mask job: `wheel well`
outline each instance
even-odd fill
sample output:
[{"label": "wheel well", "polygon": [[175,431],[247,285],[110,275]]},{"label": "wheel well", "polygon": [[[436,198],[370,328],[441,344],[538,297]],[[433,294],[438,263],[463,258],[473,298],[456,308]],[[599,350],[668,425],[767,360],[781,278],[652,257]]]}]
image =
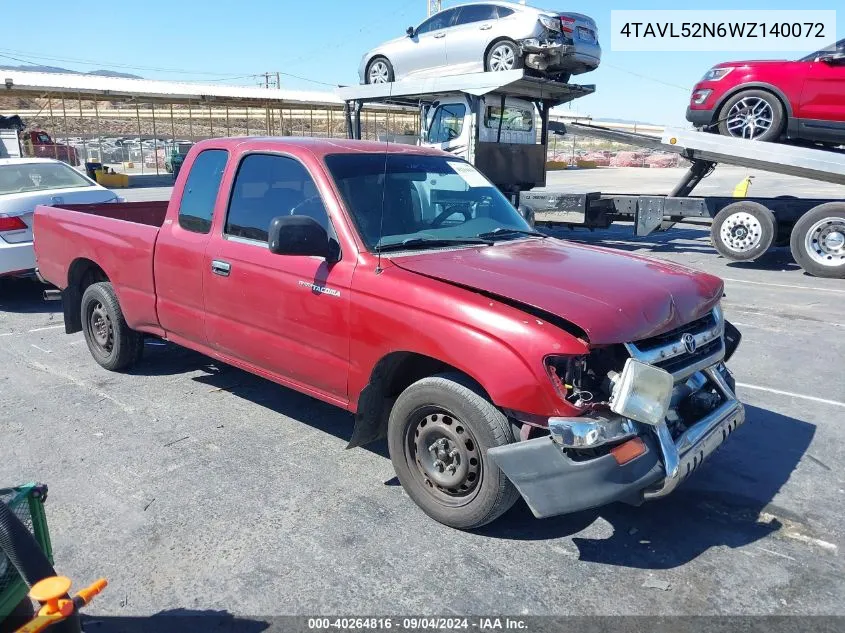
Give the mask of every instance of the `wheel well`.
[{"label": "wheel well", "polygon": [[386,436],[389,414],[396,399],[407,387],[425,377],[448,372],[461,374],[478,387],[481,393],[487,395],[483,388],[474,378],[449,364],[434,358],[413,352],[393,352],[380,359],[372,371],[370,380],[359,396],[354,430],[348,448],[364,445]]},{"label": "wheel well", "polygon": [[86,258],[78,258],[72,262],[68,272],[68,284],[62,293],[65,327],[67,333],[80,332],[82,328],[81,317],[81,309],[82,295],[89,286],[95,283],[109,280],[108,276],[98,264]]}]

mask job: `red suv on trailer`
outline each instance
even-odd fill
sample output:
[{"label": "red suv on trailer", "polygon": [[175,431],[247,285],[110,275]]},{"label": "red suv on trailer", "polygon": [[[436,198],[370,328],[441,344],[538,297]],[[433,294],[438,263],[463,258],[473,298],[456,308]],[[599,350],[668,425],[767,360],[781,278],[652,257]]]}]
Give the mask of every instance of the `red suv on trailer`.
[{"label": "red suv on trailer", "polygon": [[686,117],[695,126],[727,136],[775,141],[782,138],[834,145],[845,144],[845,38],[834,44],[796,61],[777,60],[729,62],[713,66],[693,89]]}]

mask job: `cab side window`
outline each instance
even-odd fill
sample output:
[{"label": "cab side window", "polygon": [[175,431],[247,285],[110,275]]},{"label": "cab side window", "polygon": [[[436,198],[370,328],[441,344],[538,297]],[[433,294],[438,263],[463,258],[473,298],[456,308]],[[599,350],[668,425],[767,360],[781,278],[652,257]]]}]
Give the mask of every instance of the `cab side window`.
[{"label": "cab side window", "polygon": [[211,149],[200,152],[192,166],[183,192],[178,214],[178,222],[180,227],[188,231],[204,234],[209,233],[219,187],[228,158],[228,151],[219,149]]},{"label": "cab side window", "polygon": [[306,215],[311,217],[331,234],[327,212],[313,180],[304,165],[294,158],[268,154],[249,154],[241,162],[234,183],[224,230],[225,235],[267,243],[269,226],[274,217],[289,215]]},{"label": "cab side window", "polygon": [[462,104],[441,105],[434,114],[428,134],[428,142],[435,143],[443,143],[460,137],[463,130],[464,119],[466,115],[466,106]]}]

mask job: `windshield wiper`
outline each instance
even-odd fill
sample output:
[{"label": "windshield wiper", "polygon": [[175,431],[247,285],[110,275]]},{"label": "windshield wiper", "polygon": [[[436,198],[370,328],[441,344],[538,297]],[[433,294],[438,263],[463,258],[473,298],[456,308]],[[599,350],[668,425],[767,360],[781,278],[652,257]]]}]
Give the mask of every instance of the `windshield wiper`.
[{"label": "windshield wiper", "polygon": [[377,245],[374,250],[378,252],[381,252],[438,246],[463,245],[479,244],[484,245],[492,245],[494,242],[481,236],[476,237],[458,238],[428,238],[424,237],[412,238],[408,238],[400,242]]},{"label": "windshield wiper", "polygon": [[503,227],[499,227],[489,232],[484,232],[477,235],[478,238],[487,239],[506,236],[521,235],[534,236],[543,238],[547,238],[550,236],[537,231],[517,229]]}]

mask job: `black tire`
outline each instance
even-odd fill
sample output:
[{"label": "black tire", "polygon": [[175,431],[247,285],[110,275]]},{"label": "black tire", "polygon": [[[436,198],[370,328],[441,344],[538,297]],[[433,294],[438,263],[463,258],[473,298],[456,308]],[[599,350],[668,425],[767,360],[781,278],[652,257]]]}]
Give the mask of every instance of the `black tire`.
[{"label": "black tire", "polygon": [[[388,425],[388,444],[390,456],[397,476],[405,491],[424,512],[439,522],[458,529],[473,529],[491,522],[507,511],[520,496],[512,483],[487,457],[487,449],[512,443],[514,439],[509,421],[490,401],[474,383],[461,374],[446,373],[421,379],[408,387],[398,398],[391,412]],[[449,464],[436,473],[438,459]],[[428,452],[416,450],[418,446],[428,446]],[[443,478],[451,480],[442,487]],[[444,437],[447,443],[439,445]]]},{"label": "black tire", "polygon": [[[390,61],[385,56],[377,56],[371,59],[367,65],[365,73],[365,83],[368,84],[372,83],[370,74],[372,70],[377,63],[382,63],[386,69],[387,78],[387,82],[391,82],[395,81],[395,75],[393,67]],[[376,82],[380,84],[385,82]]]},{"label": "black tire", "polygon": [[[524,65],[522,54],[520,47],[512,40],[506,38],[497,40],[490,45],[485,55],[484,64],[484,68],[486,72],[494,72],[504,70],[513,70],[522,69]],[[510,68],[494,68],[497,64],[495,59],[497,52],[502,47],[510,47],[513,57],[513,63]]]},{"label": "black tire", "polygon": [[126,322],[111,283],[107,282],[100,282],[88,286],[83,294],[81,305],[81,313],[83,333],[89,350],[98,364],[110,371],[121,371],[129,368],[140,360],[143,349],[143,335],[130,329]]},{"label": "black tire", "polygon": [[717,214],[711,226],[711,241],[715,249],[724,257],[736,261],[751,261],[763,255],[773,244],[777,229],[776,217],[767,207],[755,202],[745,200],[728,205]]},{"label": "black tire", "polygon": [[796,262],[808,273],[817,277],[845,279],[845,244],[841,244],[845,238],[845,202],[829,202],[814,207],[799,219],[793,228],[790,243],[790,250]]},{"label": "black tire", "polygon": [[[780,100],[773,94],[764,90],[753,89],[741,91],[729,98],[720,109],[718,116],[718,130],[721,135],[740,138],[751,138],[761,141],[776,141],[782,134],[785,127],[786,119],[784,108]],[[732,125],[733,118],[731,114],[732,109],[744,100],[750,104],[764,102],[766,103],[771,113],[771,125],[764,133],[757,135],[751,134],[750,129],[746,128],[746,132],[750,135],[740,134]]]}]

